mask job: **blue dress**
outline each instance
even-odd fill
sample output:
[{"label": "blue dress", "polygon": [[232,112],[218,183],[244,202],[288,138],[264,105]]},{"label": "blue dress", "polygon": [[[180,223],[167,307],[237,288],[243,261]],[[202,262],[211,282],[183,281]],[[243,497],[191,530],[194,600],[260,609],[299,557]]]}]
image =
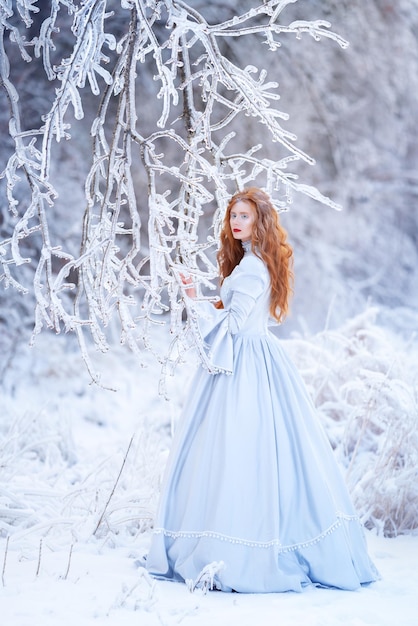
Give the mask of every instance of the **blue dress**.
[{"label": "blue dress", "polygon": [[167,466],[147,564],[148,571],[155,577],[178,581],[196,581],[203,570],[215,562],[213,586],[221,591],[257,592],[301,591],[305,586],[313,585],[353,590],[380,577],[368,555],[362,526],[355,512],[329,442],[320,424],[301,377],[275,337],[268,329],[270,289],[268,271],[261,259],[246,249],[243,259],[222,285],[221,296],[225,308],[219,311],[209,302],[195,303],[199,313],[198,323],[212,372],[199,367],[175,435]]}]

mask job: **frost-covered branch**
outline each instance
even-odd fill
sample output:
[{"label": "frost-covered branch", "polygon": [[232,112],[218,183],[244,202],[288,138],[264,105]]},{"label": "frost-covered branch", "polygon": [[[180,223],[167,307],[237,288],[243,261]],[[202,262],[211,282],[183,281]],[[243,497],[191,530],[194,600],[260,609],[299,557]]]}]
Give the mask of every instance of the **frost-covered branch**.
[{"label": "frost-covered branch", "polygon": [[[10,104],[10,134],[15,146],[3,172],[13,230],[0,241],[1,275],[3,285],[26,289],[15,276],[13,267],[30,261],[36,263],[33,282],[36,299],[35,334],[45,325],[58,332],[62,329],[77,331],[84,358],[89,361],[85,332],[88,328],[96,346],[104,352],[110,346],[108,329],[116,318],[119,322],[121,341],[137,352],[150,344],[147,328],[159,321],[161,313],[170,312],[173,343],[169,355],[162,356],[162,363],[175,362],[193,335],[190,310],[187,322],[182,322],[185,305],[179,274],[185,266],[194,277],[198,291],[213,288],[215,246],[227,200],[234,191],[252,183],[264,187],[272,196],[278,211],[287,209],[295,192],[302,192],[335,208],[336,204],[308,185],[297,182],[297,175],[287,168],[298,161],[313,162],[296,144],[296,136],[283,126],[290,116],[276,107],[279,97],[277,82],[269,80],[266,70],[250,65],[251,58],[235,61],[225,50],[226,40],[232,48],[235,39],[247,37],[253,46],[266,44],[278,55],[281,37],[306,33],[318,40],[326,36],[344,47],[347,42],[331,31],[326,21],[279,23],[283,10],[295,0],[271,0],[213,25],[190,3],[174,0],[88,0],[81,2],[54,0],[35,37],[26,40],[24,33],[32,26],[33,16],[41,8],[38,0],[21,0],[15,4],[4,0],[0,3],[1,31],[1,84]],[[56,141],[70,140],[70,125],[84,117],[87,97],[101,96],[97,114],[90,127],[93,146],[90,167],[85,177],[85,204],[79,255],[62,249],[50,236],[57,194],[51,169]],[[18,88],[10,81],[9,58],[16,46],[23,61],[41,58],[47,79],[56,85],[54,98],[38,127],[22,131]],[[153,110],[143,111],[142,82],[150,73],[158,81]],[[248,117],[260,123],[260,142],[249,147],[240,132]],[[22,255],[22,245],[37,234],[43,239],[37,258]],[[267,159],[263,147],[266,140],[277,143],[277,160]],[[70,52],[60,58],[60,40],[66,27]],[[68,14],[65,21],[58,22],[64,8]]]}]

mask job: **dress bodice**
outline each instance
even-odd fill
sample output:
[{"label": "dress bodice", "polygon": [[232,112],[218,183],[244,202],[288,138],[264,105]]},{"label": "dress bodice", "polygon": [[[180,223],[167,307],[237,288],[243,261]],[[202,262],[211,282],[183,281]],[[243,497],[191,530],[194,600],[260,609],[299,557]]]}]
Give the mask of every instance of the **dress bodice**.
[{"label": "dress bodice", "polygon": [[234,356],[234,338],[239,335],[264,335],[268,333],[267,326],[269,316],[270,286],[269,273],[263,261],[251,251],[246,250],[243,258],[230,275],[224,280],[221,290],[221,297],[224,309],[217,309],[208,301],[192,302],[191,306],[195,311],[196,328],[199,335],[200,351],[203,363],[211,373],[232,373]]},{"label": "dress bodice", "polygon": [[270,282],[267,268],[262,260],[249,250],[240,262],[222,284],[220,295],[226,311],[232,311],[238,306],[243,310],[245,317],[236,327],[230,322],[230,329],[233,334],[263,334],[267,332],[267,325],[269,317],[270,291]]}]

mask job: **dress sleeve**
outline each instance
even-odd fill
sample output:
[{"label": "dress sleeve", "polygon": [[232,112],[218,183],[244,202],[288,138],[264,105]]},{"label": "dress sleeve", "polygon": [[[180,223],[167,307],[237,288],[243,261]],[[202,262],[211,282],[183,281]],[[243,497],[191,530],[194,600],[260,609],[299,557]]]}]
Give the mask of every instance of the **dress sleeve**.
[{"label": "dress sleeve", "polygon": [[266,288],[268,280],[262,261],[255,257],[245,257],[231,276],[228,297],[224,303],[225,309],[217,309],[208,301],[203,302],[193,301],[193,308],[196,315],[195,320],[204,359],[204,364],[211,373],[233,373],[233,335],[241,330],[259,298]]}]

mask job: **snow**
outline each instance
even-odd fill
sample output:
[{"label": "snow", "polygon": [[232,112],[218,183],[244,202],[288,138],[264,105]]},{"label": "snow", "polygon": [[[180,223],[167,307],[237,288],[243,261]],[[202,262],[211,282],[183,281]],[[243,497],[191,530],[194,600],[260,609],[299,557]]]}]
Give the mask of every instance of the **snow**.
[{"label": "snow", "polygon": [[[170,441],[170,434],[183,404],[194,363],[192,355],[168,382],[169,402],[158,395],[158,366],[149,358],[146,369],[137,367],[133,355],[121,348],[97,360],[103,375],[103,383],[118,389],[112,392],[91,384],[72,337],[42,334],[33,348],[19,344],[2,381],[0,436],[0,523],[7,524],[6,508],[12,513],[7,526],[0,527],[1,623],[16,626],[67,626],[92,624],[157,626],[178,624],[231,625],[354,626],[411,626],[418,623],[418,609],[416,601],[416,564],[418,557],[418,536],[408,535],[388,539],[366,531],[370,554],[382,575],[381,580],[356,592],[310,589],[301,594],[236,594],[189,592],[186,585],[152,580],[143,568],[143,558],[148,549],[151,521],[158,499],[158,487]],[[160,330],[156,342],[165,342],[165,334]]]},{"label": "snow", "polygon": [[76,624],[80,626],[97,623],[118,626],[138,624],[142,626],[185,624],[198,624],[204,626],[239,624],[245,626],[278,624],[297,626],[392,626],[396,624],[415,626],[418,619],[415,584],[416,576],[415,562],[418,556],[418,542],[416,538],[402,537],[392,540],[368,536],[370,549],[383,576],[382,580],[357,592],[346,592],[335,590],[312,589],[301,594],[294,593],[253,595],[210,592],[206,595],[196,592],[191,594],[183,584],[151,581],[136,565],[131,552],[125,548],[112,549],[108,547],[81,548],[73,553],[69,576],[64,579],[68,561],[68,550],[47,554],[39,574],[36,578],[37,558],[13,553],[7,566],[6,585],[1,593],[2,623],[17,626],[51,626]]}]

